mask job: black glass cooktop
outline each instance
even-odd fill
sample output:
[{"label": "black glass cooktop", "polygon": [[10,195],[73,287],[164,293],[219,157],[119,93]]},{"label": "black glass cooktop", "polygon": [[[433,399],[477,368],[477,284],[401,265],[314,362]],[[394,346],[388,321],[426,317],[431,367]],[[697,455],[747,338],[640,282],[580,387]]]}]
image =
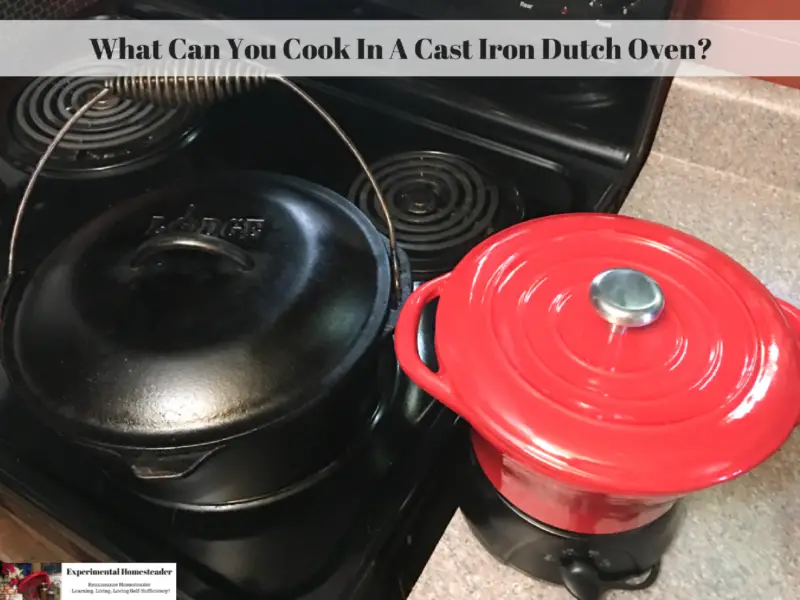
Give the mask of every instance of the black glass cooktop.
[{"label": "black glass cooktop", "polygon": [[[24,220],[19,264],[36,263],[70,232],[110,204],[181,177],[191,177],[221,169],[257,169],[295,175],[329,187],[355,202],[384,233],[386,229],[374,196],[356,162],[332,129],[307,105],[276,83],[245,96],[227,101],[205,112],[152,114],[133,106],[107,105],[89,117],[107,126],[110,140],[122,134],[141,143],[123,151],[113,144],[104,152],[73,152],[67,146],[41,179]],[[599,210],[614,180],[612,173],[577,157],[569,161],[503,144],[459,129],[384,107],[316,82],[304,82],[306,88],[330,111],[371,164],[389,202],[401,245],[409,255],[417,279],[422,280],[450,270],[469,249],[496,231],[523,220],[562,212]],[[19,102],[31,102],[31,90],[42,87],[42,81],[0,83],[0,110],[5,110],[7,127],[0,129],[0,176],[12,200],[0,214],[0,226],[9,231],[12,207],[35,163],[34,140],[18,122],[28,119],[34,108],[19,109]],[[70,102],[69,92],[92,89],[92,80],[84,78],[80,86],[49,83],[50,88],[60,90]],[[135,129],[138,125],[145,133],[159,117],[171,125],[157,140]],[[116,131],[114,114],[123,110],[141,119],[126,119],[126,132]],[[59,119],[53,118],[47,128],[57,127]]]}]

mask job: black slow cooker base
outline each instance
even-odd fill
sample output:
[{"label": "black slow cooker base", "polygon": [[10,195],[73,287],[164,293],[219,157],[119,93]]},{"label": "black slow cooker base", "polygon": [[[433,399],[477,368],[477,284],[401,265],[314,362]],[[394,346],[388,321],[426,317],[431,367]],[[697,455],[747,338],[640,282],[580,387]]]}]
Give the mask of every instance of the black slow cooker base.
[{"label": "black slow cooker base", "polygon": [[680,502],[667,513],[655,521],[643,527],[621,533],[596,535],[575,533],[554,528],[523,514],[500,495],[483,472],[473,453],[462,479],[461,509],[472,532],[489,553],[501,562],[537,579],[564,586],[579,600],[598,600],[607,591],[614,589],[636,590],[648,587],[657,580],[661,559],[675,538],[683,519],[684,510]]}]

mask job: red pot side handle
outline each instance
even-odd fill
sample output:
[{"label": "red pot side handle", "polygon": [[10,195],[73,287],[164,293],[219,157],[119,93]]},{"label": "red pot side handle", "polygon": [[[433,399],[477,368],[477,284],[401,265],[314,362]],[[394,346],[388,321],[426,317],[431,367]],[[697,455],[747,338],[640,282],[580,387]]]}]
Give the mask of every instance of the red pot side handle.
[{"label": "red pot side handle", "polygon": [[[789,324],[795,332],[797,336],[798,349],[800,350],[800,309],[782,300],[778,299],[778,303],[782,310]],[[800,417],[799,415],[797,425],[800,426]],[[800,394],[800,390],[798,390],[798,394]]]},{"label": "red pot side handle", "polygon": [[460,414],[460,410],[454,397],[452,387],[448,381],[442,364],[438,372],[434,372],[420,359],[418,347],[418,334],[423,310],[431,302],[440,296],[450,274],[450,272],[421,285],[409,296],[400,312],[395,328],[394,337],[396,357],[401,368],[416,385],[452,410]]}]

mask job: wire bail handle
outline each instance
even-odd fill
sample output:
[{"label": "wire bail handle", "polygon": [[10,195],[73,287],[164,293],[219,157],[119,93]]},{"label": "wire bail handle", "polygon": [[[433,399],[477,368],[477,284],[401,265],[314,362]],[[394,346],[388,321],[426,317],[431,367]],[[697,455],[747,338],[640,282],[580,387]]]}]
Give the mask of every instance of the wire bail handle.
[{"label": "wire bail handle", "polygon": [[330,126],[352,154],[365,174],[376,194],[387,227],[392,285],[397,303],[402,300],[403,295],[395,227],[388,204],[370,167],[354,143],[331,115],[307,93],[293,82],[283,76],[263,72],[263,68],[252,67],[243,73],[237,63],[235,73],[219,74],[177,74],[118,77],[104,81],[104,87],[86,101],[64,124],[42,154],[26,186],[16,213],[9,243],[6,282],[1,294],[3,307],[15,270],[15,261],[21,221],[35,185],[47,161],[71,128],[94,106],[110,95],[161,105],[206,105],[249,90],[273,80],[281,83],[304,101]]}]

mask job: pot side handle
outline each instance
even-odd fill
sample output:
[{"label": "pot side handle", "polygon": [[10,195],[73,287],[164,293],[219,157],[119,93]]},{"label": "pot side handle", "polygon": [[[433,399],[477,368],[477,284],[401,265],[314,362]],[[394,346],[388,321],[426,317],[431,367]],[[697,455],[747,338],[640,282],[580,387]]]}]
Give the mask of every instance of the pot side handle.
[{"label": "pot side handle", "polygon": [[451,383],[446,379],[444,366],[439,362],[439,372],[433,372],[420,358],[418,346],[418,333],[424,307],[440,296],[450,274],[447,273],[421,285],[410,295],[400,312],[395,329],[394,343],[397,359],[401,368],[415,384],[454,411],[459,412],[455,404]]},{"label": "pot side handle", "polygon": [[[800,309],[785,301],[780,299],[776,299],[790,327],[795,333],[797,338],[798,352],[800,355]],[[800,414],[798,418],[797,426],[800,426]]]},{"label": "pot side handle", "polygon": [[131,472],[138,480],[172,480],[184,478],[193,472],[197,467],[219,449],[215,449],[171,457],[157,456],[132,460],[128,464]]},{"label": "pot side handle", "polygon": [[138,479],[143,480],[159,480],[180,479],[188,476],[207,459],[220,450],[223,446],[218,446],[193,452],[187,452],[182,454],[166,455],[155,452],[144,452],[137,455],[130,455],[115,449],[95,445],[78,439],[77,443],[100,459],[104,464],[117,470],[125,470]]}]

